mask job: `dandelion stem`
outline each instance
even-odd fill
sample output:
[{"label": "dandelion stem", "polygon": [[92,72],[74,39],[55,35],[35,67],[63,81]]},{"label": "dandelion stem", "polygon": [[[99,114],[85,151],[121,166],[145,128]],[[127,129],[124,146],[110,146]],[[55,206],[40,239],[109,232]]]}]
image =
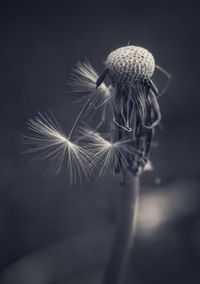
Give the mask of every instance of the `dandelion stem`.
[{"label": "dandelion stem", "polygon": [[133,246],[136,229],[136,223],[138,207],[139,199],[139,176],[133,177],[128,176],[124,178],[125,182],[121,187],[117,202],[116,219],[116,227],[115,238],[112,249],[111,253],[111,257],[109,262],[103,279],[102,284],[122,284],[126,283],[126,277],[131,254]]}]

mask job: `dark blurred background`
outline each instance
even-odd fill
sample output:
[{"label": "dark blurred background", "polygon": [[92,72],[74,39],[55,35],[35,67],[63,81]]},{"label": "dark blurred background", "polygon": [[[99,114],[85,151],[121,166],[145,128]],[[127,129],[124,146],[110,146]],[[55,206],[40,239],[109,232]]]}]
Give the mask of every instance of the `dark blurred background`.
[{"label": "dark blurred background", "polygon": [[[77,106],[70,103],[79,96],[71,94],[65,83],[77,62],[87,58],[101,73],[104,68],[103,62],[110,51],[128,44],[143,46],[153,53],[157,64],[165,68],[172,76],[170,87],[160,100],[162,115],[162,129],[157,129],[155,140],[157,145],[152,151],[153,172],[144,174],[142,178],[141,202],[137,237],[127,283],[143,284],[170,283],[200,283],[200,236],[199,183],[200,129],[199,117],[200,109],[199,78],[200,58],[200,10],[197,2],[189,1],[143,1],[125,0],[97,1],[93,0],[81,1],[69,1],[1,1],[0,18],[1,25],[0,104],[1,149],[0,168],[0,257],[1,283],[100,283],[93,279],[98,278],[98,262],[101,267],[106,263],[106,256],[99,261],[97,251],[94,260],[96,269],[87,267],[87,271],[94,271],[92,282],[81,276],[81,269],[76,268],[76,261],[66,252],[61,259],[60,254],[68,244],[68,239],[87,241],[93,236],[93,246],[106,247],[100,244],[99,230],[103,229],[101,238],[103,243],[108,239],[112,241],[112,234],[109,229],[114,219],[115,202],[119,185],[109,175],[88,184],[68,186],[68,178],[65,172],[48,180],[41,176],[46,166],[38,161],[30,163],[22,153],[23,149],[20,137],[27,131],[25,122],[39,111],[44,112],[49,108],[53,111],[63,128],[68,132],[78,112]],[[48,261],[64,267],[62,271],[46,276]],[[80,280],[69,280],[64,272],[72,261],[73,276]],[[165,79],[158,71],[153,79],[161,88]],[[95,254],[88,245],[88,254]],[[80,249],[80,259],[85,261]],[[45,262],[44,269],[41,263]]]}]

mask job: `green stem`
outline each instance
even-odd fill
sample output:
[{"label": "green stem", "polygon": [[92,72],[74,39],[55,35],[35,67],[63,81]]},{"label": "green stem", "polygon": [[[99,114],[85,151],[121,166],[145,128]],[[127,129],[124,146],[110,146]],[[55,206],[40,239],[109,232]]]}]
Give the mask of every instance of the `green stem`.
[{"label": "green stem", "polygon": [[134,177],[126,176],[125,179],[125,183],[121,186],[119,196],[118,195],[116,218],[116,227],[115,238],[112,249],[111,253],[111,257],[109,262],[103,279],[102,284],[124,284],[126,280],[127,270],[133,246],[135,233],[136,233],[136,221],[138,208],[139,198],[139,176]]}]

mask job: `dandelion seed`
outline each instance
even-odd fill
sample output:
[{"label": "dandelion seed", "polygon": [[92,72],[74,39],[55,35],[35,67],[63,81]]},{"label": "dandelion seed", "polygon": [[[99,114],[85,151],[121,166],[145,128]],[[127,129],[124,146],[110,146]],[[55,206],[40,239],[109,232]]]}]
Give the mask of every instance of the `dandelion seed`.
[{"label": "dandelion seed", "polygon": [[83,63],[78,63],[76,68],[72,71],[71,77],[68,83],[67,83],[72,89],[75,93],[87,93],[86,95],[81,98],[80,98],[75,102],[81,103],[86,102],[91,93],[93,93],[93,96],[91,97],[90,106],[92,105],[95,108],[101,107],[104,104],[110,100],[110,93],[111,95],[110,88],[104,83],[102,83],[100,87],[99,86],[98,91],[94,91],[96,90],[96,81],[98,80],[99,76],[95,69],[94,69],[88,61],[87,61]]},{"label": "dandelion seed", "polygon": [[50,111],[49,114],[42,115],[39,111],[35,119],[30,119],[27,123],[30,133],[29,135],[23,135],[24,143],[29,147],[24,153],[34,154],[34,159],[39,159],[43,160],[46,159],[50,161],[50,165],[45,174],[49,176],[53,174],[58,174],[66,162],[66,166],[69,173],[69,179],[70,183],[76,182],[78,178],[81,182],[83,174],[88,179],[91,173],[88,169],[88,164],[90,159],[87,150],[71,141],[66,136],[59,125],[54,116]]},{"label": "dandelion seed", "polygon": [[88,144],[88,148],[91,154],[93,154],[93,163],[99,170],[99,176],[103,176],[110,167],[113,171],[113,173],[119,172],[120,168],[125,168],[129,167],[131,159],[136,156],[141,155],[130,146],[130,141],[123,140],[115,142],[111,140],[105,138],[99,133],[92,130],[88,128],[82,128],[80,133],[83,137],[87,137]]},{"label": "dandelion seed", "polygon": [[89,151],[93,154],[93,162],[96,167],[100,170],[99,175],[100,176],[104,174],[115,158],[115,152],[114,143],[111,142],[105,139],[98,133],[91,130],[86,129],[82,129],[82,134],[86,137],[88,137],[89,143],[88,142],[88,147]]}]

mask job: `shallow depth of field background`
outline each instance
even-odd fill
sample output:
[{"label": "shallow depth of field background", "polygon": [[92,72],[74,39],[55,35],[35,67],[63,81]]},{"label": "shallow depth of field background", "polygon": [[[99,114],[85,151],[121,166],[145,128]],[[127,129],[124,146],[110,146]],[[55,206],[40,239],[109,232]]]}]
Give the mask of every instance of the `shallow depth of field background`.
[{"label": "shallow depth of field background", "polygon": [[[24,1],[19,4],[16,0],[1,4],[0,87],[1,102],[0,107],[0,127],[1,131],[0,164],[0,269],[4,283],[23,283],[22,278],[32,279],[28,283],[68,283],[63,272],[60,278],[52,273],[52,279],[41,281],[42,267],[37,275],[37,264],[35,269],[20,268],[19,260],[24,258],[29,259],[37,252],[42,259],[44,249],[50,249],[58,244],[64,245],[68,239],[92,232],[101,228],[109,227],[114,221],[114,212],[116,196],[119,189],[118,182],[113,180],[109,175],[97,180],[92,180],[90,184],[76,185],[69,187],[67,174],[63,171],[60,175],[47,180],[42,175],[47,163],[34,162],[30,163],[22,153],[21,135],[27,132],[26,121],[35,116],[37,110],[44,112],[51,109],[64,129],[68,132],[78,112],[77,105],[71,103],[79,96],[71,93],[65,83],[69,77],[71,68],[75,67],[76,63],[87,58],[98,71],[102,72],[104,68],[104,61],[109,52],[128,43],[145,47],[154,54],[156,62],[172,74],[172,81],[167,92],[160,100],[162,115],[162,129],[157,129],[155,144],[151,154],[155,171],[142,175],[141,203],[137,236],[133,255],[130,266],[127,283],[144,284],[200,283],[200,277],[200,201],[199,182],[200,132],[199,114],[200,110],[199,75],[200,25],[198,4],[193,3],[178,3],[166,1],[92,1]],[[163,75],[156,71],[154,79],[161,89],[165,81]],[[71,261],[66,254],[62,259],[61,267],[67,266]],[[59,258],[59,252],[55,248],[54,253]],[[13,272],[13,263],[18,268]],[[10,281],[11,277],[15,277],[15,282]],[[18,281],[17,274],[21,277]]]}]

